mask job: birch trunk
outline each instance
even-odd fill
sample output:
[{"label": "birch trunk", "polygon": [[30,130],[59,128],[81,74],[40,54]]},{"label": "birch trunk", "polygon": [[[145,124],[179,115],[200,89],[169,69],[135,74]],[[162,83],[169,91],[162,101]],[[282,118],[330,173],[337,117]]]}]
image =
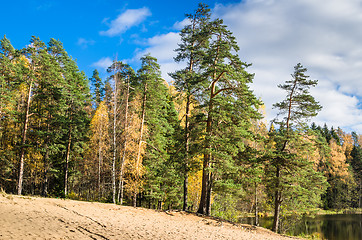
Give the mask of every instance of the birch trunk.
[{"label": "birch trunk", "polygon": [[115,77],[115,87],[113,113],[113,150],[112,169],[112,188],[113,192],[112,197],[113,203],[116,203],[116,186],[115,177],[116,179],[115,173],[116,155],[116,129],[117,111],[117,107],[118,85],[118,77],[116,72]]},{"label": "birch trunk", "polygon": [[[98,197],[99,201],[102,195],[101,190],[101,172],[102,156],[102,137],[100,133],[99,139],[98,154],[98,195],[99,195]],[[103,129],[102,126],[101,129]],[[101,131],[100,132],[101,134]]]},{"label": "birch trunk", "polygon": [[128,137],[127,139],[128,133],[128,116],[129,100],[129,96],[130,84],[128,80],[127,87],[126,97],[125,118],[124,128],[125,136],[123,149],[123,153],[121,161],[120,177],[119,181],[118,198],[118,202],[119,200],[120,204],[123,204],[123,187],[124,179],[123,181],[124,168],[126,153],[127,145]]},{"label": "birch trunk", "polygon": [[27,99],[25,115],[24,120],[24,127],[22,136],[21,149],[20,160],[19,171],[18,186],[18,190],[17,194],[20,195],[22,194],[24,165],[25,147],[27,137],[28,125],[30,114],[29,115],[30,109],[31,99],[33,83],[33,81],[32,79],[29,85],[28,97]]}]

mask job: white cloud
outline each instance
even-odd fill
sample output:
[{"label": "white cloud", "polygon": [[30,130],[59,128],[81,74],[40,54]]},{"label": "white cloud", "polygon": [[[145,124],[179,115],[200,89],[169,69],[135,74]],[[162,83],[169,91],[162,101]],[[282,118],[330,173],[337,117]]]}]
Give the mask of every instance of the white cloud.
[{"label": "white cloud", "polygon": [[[277,113],[272,108],[273,104],[282,100],[286,94],[276,86],[288,80],[293,72],[293,67],[299,62],[309,69],[307,73],[313,79],[319,79],[319,85],[311,92],[324,108],[317,117],[311,120],[319,124],[327,123],[328,126],[341,127],[348,131],[353,130],[362,133],[362,112],[361,108],[362,90],[362,33],[360,29],[362,25],[362,4],[360,0],[331,0],[327,2],[323,0],[244,0],[236,4],[216,5],[212,12],[214,17],[222,18],[226,24],[236,37],[241,50],[239,54],[241,60],[254,64],[249,68],[249,72],[255,73],[254,82],[251,86],[257,96],[262,98],[266,105],[267,119],[272,120]],[[137,62],[142,55],[149,53],[157,58],[161,66],[163,76],[167,81],[171,80],[167,74],[183,67],[172,60],[177,55],[174,51],[180,41],[179,33],[175,32],[170,33],[155,36],[147,40],[144,49],[136,51],[136,57],[130,61]],[[181,22],[177,22],[173,25],[173,29],[180,29],[188,22],[184,18]]]},{"label": "white cloud", "polygon": [[349,131],[352,130],[362,133],[362,128],[361,124],[362,120],[362,111],[358,108],[359,101],[356,96],[349,96],[339,91],[335,88],[331,82],[326,81],[319,84],[316,89],[312,92],[314,96],[318,99],[323,107],[323,109],[316,120],[319,125],[323,125],[325,122],[329,127],[333,126],[336,127],[340,126]]},{"label": "white cloud", "polygon": [[186,18],[180,22],[176,22],[173,26],[174,29],[179,30],[183,29],[186,25],[190,24],[190,20],[187,18]]},{"label": "white cloud", "polygon": [[313,93],[316,98],[323,106],[321,113],[313,120],[320,123],[325,122],[330,126],[339,126],[348,130],[357,130],[362,133],[361,122],[362,111],[359,107],[362,96],[362,32],[359,28],[362,24],[362,5],[360,0],[331,0],[327,3],[322,0],[246,0],[238,4],[228,5],[215,5],[214,16],[224,19],[225,23],[235,35],[241,49],[239,54],[243,60],[253,64],[249,71],[256,73],[252,87],[257,96],[261,96],[267,107],[268,118],[272,119],[276,114],[271,105],[284,98],[285,93],[278,89],[277,85],[290,79],[290,75],[293,71],[293,66],[300,62],[306,67],[311,78],[319,80],[319,85]]},{"label": "white cloud", "polygon": [[176,56],[176,52],[174,50],[178,48],[178,43],[180,42],[180,38],[179,33],[169,32],[170,33],[155,36],[146,40],[145,44],[147,47],[141,50],[137,50],[134,58],[127,62],[138,62],[141,57],[146,54],[150,53],[153,57],[157,58],[158,62],[160,65],[163,78],[169,82],[173,80],[168,76],[168,73],[172,72],[181,67],[180,65],[174,62],[173,58]]},{"label": "white cloud", "polygon": [[104,57],[102,58],[98,61],[92,64],[91,66],[95,67],[100,68],[103,70],[105,70],[112,65],[113,61],[110,57]]},{"label": "white cloud", "polygon": [[[144,8],[136,9],[129,9],[124,12],[117,17],[116,19],[112,20],[107,31],[101,31],[100,34],[106,36],[111,36],[109,37],[120,35],[126,31],[130,28],[139,24],[144,21],[147,17],[151,15],[151,14],[150,10],[146,7],[142,7]],[[107,22],[107,20],[104,21]]]}]

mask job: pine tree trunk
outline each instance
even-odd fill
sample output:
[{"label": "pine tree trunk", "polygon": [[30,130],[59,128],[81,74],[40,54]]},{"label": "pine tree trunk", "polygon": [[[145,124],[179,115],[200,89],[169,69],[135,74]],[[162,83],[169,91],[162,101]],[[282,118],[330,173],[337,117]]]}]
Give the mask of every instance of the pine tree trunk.
[{"label": "pine tree trunk", "polygon": [[359,209],[361,209],[361,201],[362,195],[361,197],[362,190],[361,192],[362,188],[362,177],[360,178],[359,191]]},{"label": "pine tree trunk", "polygon": [[212,182],[213,174],[211,173],[209,173],[208,186],[207,190],[206,207],[207,205],[206,211],[206,215],[211,215],[211,200],[212,186]]},{"label": "pine tree trunk", "polygon": [[[197,212],[201,214],[207,215],[209,213],[209,209],[208,198],[210,186],[210,176],[209,167],[211,155],[210,150],[210,145],[208,141],[206,143],[206,152],[204,153],[203,166],[202,185],[200,202],[198,211]],[[210,133],[211,135],[211,127],[212,119],[210,113],[209,113],[207,121],[207,131],[206,129],[207,137],[206,135],[207,139]],[[211,109],[211,105],[210,103],[210,107]]]},{"label": "pine tree trunk", "polygon": [[258,209],[258,205],[257,190],[257,184],[255,181],[255,200],[254,198],[255,202],[255,226],[259,226],[259,222]]},{"label": "pine tree trunk", "polygon": [[49,159],[48,144],[46,143],[44,147],[45,147],[46,150],[44,158],[44,177],[42,193],[43,196],[46,197],[48,196],[48,175],[49,163]]},{"label": "pine tree trunk", "polygon": [[209,169],[210,165],[211,155],[211,148],[210,141],[212,130],[212,123],[213,99],[215,92],[215,87],[216,81],[213,81],[211,88],[210,99],[209,104],[208,115],[206,123],[206,135],[205,150],[203,164],[203,165],[202,188],[200,202],[199,206],[198,213],[207,215],[210,213],[211,183],[210,179],[211,177]]},{"label": "pine tree trunk", "polygon": [[187,209],[188,193],[188,185],[189,159],[189,121],[190,101],[191,96],[188,93],[186,105],[185,122],[185,167],[184,186],[183,206],[183,211],[186,211]]},{"label": "pine tree trunk", "polygon": [[[140,134],[138,146],[138,150],[136,164],[136,176],[134,176],[137,182],[139,178],[138,174],[140,169],[141,156],[142,142],[144,128],[145,114],[146,109],[147,93],[147,82],[144,87],[143,105],[142,108],[142,117],[140,129]],[[137,194],[137,190],[135,189],[133,201],[134,201],[133,204],[135,208],[136,206]]]},{"label": "pine tree trunk", "polygon": [[68,192],[68,172],[70,157],[71,145],[72,137],[71,133],[72,129],[71,126],[69,130],[68,140],[66,156],[65,169],[64,187],[64,193],[65,197],[67,196]]},{"label": "pine tree trunk", "polygon": [[279,225],[280,209],[282,200],[281,199],[281,190],[279,189],[280,187],[280,169],[281,168],[277,167],[276,174],[276,188],[275,192],[274,211],[274,218],[273,222],[272,231],[277,232],[278,232]]},{"label": "pine tree trunk", "polygon": [[19,170],[18,187],[17,185],[18,190],[17,194],[20,195],[22,194],[24,165],[25,147],[27,136],[28,127],[30,107],[32,90],[33,81],[31,80],[29,87],[28,96],[27,100],[26,107],[24,122],[24,127],[23,131],[21,148],[20,161]]}]

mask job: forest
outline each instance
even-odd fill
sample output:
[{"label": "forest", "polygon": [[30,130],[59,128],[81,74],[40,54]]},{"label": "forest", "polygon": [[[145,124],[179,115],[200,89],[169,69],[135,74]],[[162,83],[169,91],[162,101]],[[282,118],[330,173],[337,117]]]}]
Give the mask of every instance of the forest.
[{"label": "forest", "polygon": [[291,78],[277,86],[285,92],[285,99],[273,105],[278,114],[271,123],[267,123],[262,99],[258,99],[250,88],[254,75],[247,70],[250,64],[242,61],[237,53],[239,49],[236,39],[221,19],[211,19],[210,9],[202,3],[194,12],[186,15],[190,22],[180,32],[181,40],[178,44],[176,61],[186,67],[169,74],[173,80],[171,84],[161,78],[160,66],[150,54],[142,56],[139,70],[115,59],[108,69],[108,78],[101,79],[96,69],[89,78],[79,69],[75,60],[68,54],[59,40],[51,39],[46,43],[37,37],[31,37],[30,44],[21,49],[15,49],[5,35],[0,42],[0,188],[7,193],[22,195],[38,195],[46,197],[63,197],[80,200],[97,201],[163,210],[176,209],[237,221],[241,213],[252,213],[258,216],[262,213],[271,213],[274,217],[273,230],[277,232],[280,217],[289,212],[295,211],[302,212],[313,208],[334,209],[361,208],[362,166],[362,136],[355,132],[348,133],[337,127],[319,126],[311,122],[322,108],[308,91],[319,83],[307,76],[307,69],[300,62],[291,67]]}]

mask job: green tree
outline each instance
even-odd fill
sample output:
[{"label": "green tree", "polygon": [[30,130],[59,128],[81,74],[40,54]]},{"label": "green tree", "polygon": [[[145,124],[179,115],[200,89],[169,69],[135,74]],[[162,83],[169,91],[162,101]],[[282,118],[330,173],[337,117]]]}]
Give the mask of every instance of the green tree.
[{"label": "green tree", "polygon": [[234,36],[227,28],[219,18],[207,25],[208,30],[209,28],[210,43],[203,58],[201,69],[202,71],[202,80],[200,90],[196,95],[202,109],[201,113],[198,117],[202,128],[202,152],[204,156],[203,163],[202,191],[198,213],[210,215],[211,193],[214,179],[223,176],[223,172],[237,171],[235,158],[239,152],[244,150],[244,139],[251,136],[249,129],[251,119],[260,117],[257,110],[260,103],[253,94],[248,85],[252,82],[253,74],[247,73],[246,68],[250,65],[241,61],[239,57],[236,53],[239,49]]},{"label": "green tree", "polygon": [[[146,149],[143,162],[146,169],[145,176],[145,196],[148,201],[150,206],[152,201],[156,201],[160,208],[163,203],[167,201],[171,204],[170,198],[176,199],[173,191],[178,191],[172,184],[178,181],[179,177],[176,175],[174,165],[170,161],[170,157],[174,150],[175,143],[174,138],[175,127],[179,124],[178,117],[171,99],[169,95],[166,83],[161,77],[160,67],[156,59],[148,54],[141,58],[142,64],[141,68],[137,72],[137,88],[141,95],[142,99],[142,109],[140,113],[141,123],[140,129],[139,148],[146,143]],[[147,132],[143,131],[144,127],[147,127]]]},{"label": "green tree", "polygon": [[36,91],[37,84],[35,84],[38,79],[39,75],[39,71],[42,65],[42,57],[46,55],[46,47],[44,43],[38,38],[32,37],[31,41],[31,45],[26,49],[26,55],[30,62],[30,66],[28,71],[22,73],[26,75],[24,79],[24,83],[26,87],[27,91],[26,99],[23,108],[21,116],[22,116],[22,133],[20,151],[20,156],[19,165],[18,176],[17,194],[20,195],[22,194],[23,185],[24,169],[24,160],[26,152],[26,145],[28,136],[29,124],[30,116],[34,114],[31,111],[32,99],[37,95],[32,92]]},{"label": "green tree", "polygon": [[17,147],[19,140],[20,127],[17,120],[20,105],[20,99],[23,93],[21,83],[23,82],[21,71],[28,66],[28,61],[11,45],[10,40],[5,37],[0,40],[0,186],[9,191],[14,192],[12,189],[16,188],[12,181],[8,181],[14,179],[14,165],[16,165],[18,153]]},{"label": "green tree", "polygon": [[313,167],[313,163],[306,157],[309,150],[313,148],[313,144],[308,143],[309,134],[306,130],[306,120],[312,117],[316,116],[321,107],[309,92],[310,87],[316,86],[318,80],[308,80],[309,76],[305,75],[306,69],[299,62],[294,68],[294,72],[291,79],[278,86],[287,92],[286,98],[281,102],[274,104],[274,108],[279,110],[278,117],[273,121],[280,127],[275,131],[270,133],[270,137],[271,151],[266,156],[269,160],[266,169],[269,177],[270,187],[274,193],[274,218],[272,230],[277,232],[279,224],[281,207],[282,203],[293,200],[293,204],[299,200],[300,205],[306,204],[307,200],[311,203],[318,198],[318,194],[322,194],[325,187],[325,179]]},{"label": "green tree", "polygon": [[356,207],[361,208],[362,204],[362,149],[360,145],[355,144],[351,153],[352,159],[351,163],[353,170],[355,180],[357,184],[356,190],[356,194],[357,196],[353,207]]},{"label": "green tree", "polygon": [[185,101],[184,128],[183,164],[184,182],[183,197],[183,211],[187,210],[187,203],[188,199],[187,195],[188,189],[188,178],[189,172],[192,167],[191,161],[192,157],[190,151],[190,122],[191,106],[193,98],[192,96],[197,89],[197,82],[200,81],[200,71],[199,71],[209,38],[209,35],[205,31],[205,27],[208,23],[210,19],[210,11],[205,4],[199,4],[198,9],[192,14],[186,14],[186,16],[191,23],[187,25],[180,31],[181,41],[179,48],[175,50],[178,54],[174,61],[179,62],[186,62],[186,67],[171,74],[170,74],[175,80],[174,86],[175,85],[181,96],[182,101]]},{"label": "green tree", "polygon": [[62,98],[58,100],[59,104],[64,103],[64,115],[59,118],[62,129],[61,151],[62,155],[61,167],[64,178],[64,184],[63,186],[65,197],[68,193],[69,170],[71,165],[73,167],[76,160],[80,160],[84,149],[83,146],[86,142],[88,138],[88,133],[90,121],[89,117],[90,105],[91,101],[88,80],[83,72],[80,71],[75,61],[68,55],[60,41],[53,39],[52,38],[48,44],[48,52],[54,56],[61,69],[61,74],[63,78],[63,84],[61,94]]},{"label": "green tree", "polygon": [[104,89],[102,80],[99,76],[99,73],[97,69],[96,68],[93,72],[92,78],[90,78],[90,80],[94,88],[94,99],[96,106],[97,107],[98,107],[102,100],[104,95]]}]

